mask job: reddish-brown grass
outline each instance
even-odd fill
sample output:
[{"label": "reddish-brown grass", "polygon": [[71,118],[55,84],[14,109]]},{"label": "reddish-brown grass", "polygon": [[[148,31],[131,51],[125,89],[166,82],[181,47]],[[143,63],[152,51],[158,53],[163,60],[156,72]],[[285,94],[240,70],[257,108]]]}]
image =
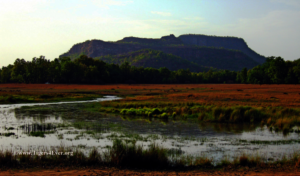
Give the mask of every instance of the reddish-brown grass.
[{"label": "reddish-brown grass", "polygon": [[128,85],[124,84],[108,85],[84,85],[50,84],[0,84],[0,95],[15,94],[31,94],[54,93],[79,92],[84,91],[98,92],[98,94],[123,95],[141,95],[138,97],[134,97],[135,100],[148,100],[154,97],[160,96],[161,97],[160,101],[193,102],[194,102],[224,106],[248,105],[258,107],[272,106],[295,107],[300,107],[300,85],[260,85],[238,84],[140,84]]}]

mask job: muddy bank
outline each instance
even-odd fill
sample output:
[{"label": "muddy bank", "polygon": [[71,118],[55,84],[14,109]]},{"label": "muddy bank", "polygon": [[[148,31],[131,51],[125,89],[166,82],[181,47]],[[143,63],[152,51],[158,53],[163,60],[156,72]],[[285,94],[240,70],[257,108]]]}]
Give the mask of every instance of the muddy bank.
[{"label": "muddy bank", "polygon": [[102,169],[96,168],[81,169],[59,168],[44,170],[39,169],[23,170],[14,170],[0,171],[0,175],[7,175],[24,176],[29,175],[33,176],[48,175],[66,176],[67,175],[74,176],[72,175],[85,176],[83,175],[90,176],[96,176],[96,175],[100,176],[104,175],[117,176],[125,175],[140,176],[154,176],[152,175],[161,176],[189,176],[193,175],[202,176],[216,176],[218,175],[235,176],[239,175],[244,176],[274,176],[272,175],[281,176],[289,176],[300,175],[299,171],[295,169],[281,168],[283,169],[264,169],[248,170],[244,168],[237,171],[224,171],[212,170],[202,171],[200,170],[182,172],[168,171],[140,171],[126,170],[122,170],[111,168],[100,168]]}]

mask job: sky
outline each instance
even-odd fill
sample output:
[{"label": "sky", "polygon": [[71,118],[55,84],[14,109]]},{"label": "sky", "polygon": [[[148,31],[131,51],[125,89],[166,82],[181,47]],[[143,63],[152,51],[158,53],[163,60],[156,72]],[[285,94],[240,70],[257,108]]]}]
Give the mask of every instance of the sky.
[{"label": "sky", "polygon": [[42,55],[51,60],[68,51],[74,44],[83,42],[87,40],[98,39],[106,41],[116,41],[129,36],[148,38],[159,38],[163,36],[173,34],[177,37],[183,34],[200,34],[222,36],[233,36],[243,38],[251,49],[264,56],[280,56],[287,60],[294,60],[300,58],[300,0],[0,0],[0,68],[12,63],[18,58],[31,61],[33,57],[38,57]]}]

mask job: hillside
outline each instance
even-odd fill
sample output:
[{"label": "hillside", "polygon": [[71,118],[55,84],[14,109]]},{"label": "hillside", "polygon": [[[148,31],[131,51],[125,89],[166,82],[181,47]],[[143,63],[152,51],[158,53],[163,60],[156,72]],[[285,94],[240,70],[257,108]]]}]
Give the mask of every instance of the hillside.
[{"label": "hillside", "polygon": [[[59,57],[68,56],[73,59],[77,58],[81,55],[86,55],[93,58],[110,55],[111,56],[122,55],[144,49],[151,49],[161,51],[167,54],[172,54],[205,67],[213,67],[218,69],[239,70],[245,67],[249,69],[254,67],[265,61],[264,57],[259,55],[250,49],[244,41],[243,39],[228,37],[217,37],[205,36],[202,41],[203,35],[183,35],[176,38],[174,35],[164,36],[159,39],[152,39],[132,37],[126,37],[121,40],[114,42],[107,42],[100,40],[89,40],[82,43],[76,44],[67,52]],[[164,62],[165,65],[159,65],[162,66],[167,67],[167,65],[172,65],[172,63]],[[144,66],[149,68],[148,62],[145,62]],[[158,65],[154,65],[156,69]],[[250,54],[251,56],[247,55],[246,53]],[[107,59],[106,62],[110,62]]]},{"label": "hillside", "polygon": [[185,58],[189,61],[197,64],[202,66],[211,67],[219,69],[221,69],[239,71],[246,67],[247,69],[251,69],[259,64],[242,52],[238,51],[225,49],[209,47],[205,47],[185,46],[181,46],[183,47],[178,47],[175,49],[172,47],[165,47],[162,51],[173,54],[180,57]]},{"label": "hillside", "polygon": [[241,38],[233,37],[223,37],[215,36],[199,35],[195,35],[189,34],[187,35],[181,35],[178,37],[183,43],[187,45],[191,45],[204,46],[221,48],[237,50],[241,51],[255,61],[261,64],[261,63],[265,62],[265,57],[258,54],[250,48],[248,46],[245,41]]},{"label": "hillside", "polygon": [[189,68],[191,72],[199,72],[208,71],[209,69],[210,68],[199,66],[198,64],[194,63],[182,58],[171,54],[167,54],[161,51],[154,50],[150,49],[149,49],[138,50],[140,51],[130,52],[122,55],[108,56],[97,57],[94,59],[98,59],[108,63],[112,63],[121,65],[125,62],[128,62],[131,66],[142,67],[150,67],[158,69],[162,67],[165,67],[172,71]]}]

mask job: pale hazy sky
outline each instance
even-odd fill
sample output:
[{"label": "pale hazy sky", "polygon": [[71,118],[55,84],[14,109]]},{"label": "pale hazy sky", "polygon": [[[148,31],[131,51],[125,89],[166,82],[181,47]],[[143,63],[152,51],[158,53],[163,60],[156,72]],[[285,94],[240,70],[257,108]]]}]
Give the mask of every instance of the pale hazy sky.
[{"label": "pale hazy sky", "polygon": [[13,64],[16,58],[23,58],[27,60],[44,55],[48,59],[52,60],[70,49],[73,44],[92,39],[100,39],[106,41],[115,41],[127,36],[132,36],[148,38],[159,38],[165,35],[173,34],[177,36],[187,33],[226,36],[234,36],[244,38],[250,48],[265,56],[281,56],[287,60],[294,60],[300,58],[300,0],[0,0],[0,68],[9,64]]}]

